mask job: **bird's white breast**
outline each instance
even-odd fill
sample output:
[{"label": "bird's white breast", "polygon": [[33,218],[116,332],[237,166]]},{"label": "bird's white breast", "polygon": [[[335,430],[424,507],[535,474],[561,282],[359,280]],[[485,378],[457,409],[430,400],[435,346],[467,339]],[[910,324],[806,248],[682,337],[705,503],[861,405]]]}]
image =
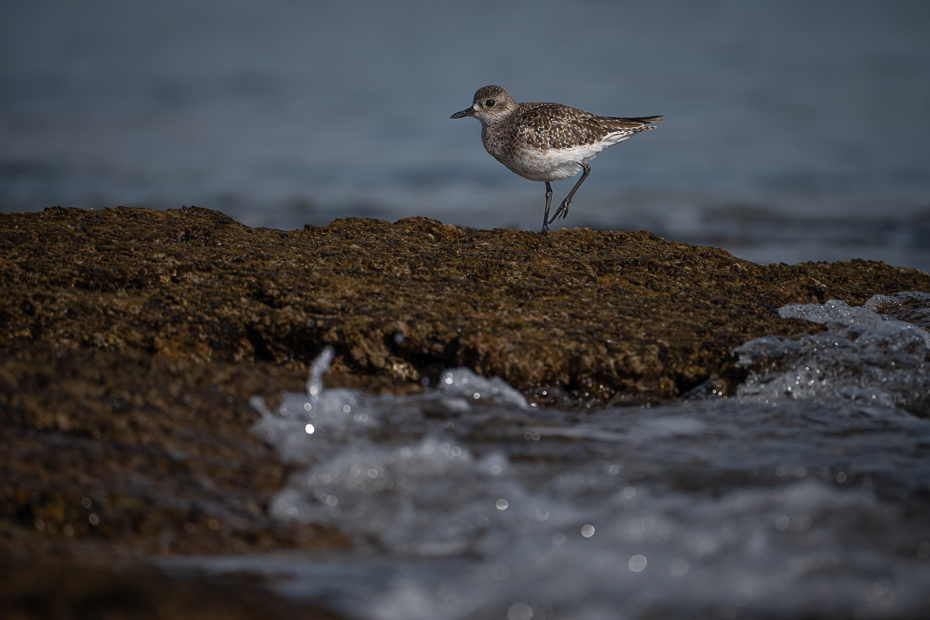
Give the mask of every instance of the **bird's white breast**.
[{"label": "bird's white breast", "polygon": [[630,137],[630,133],[618,133],[607,136],[600,142],[567,148],[542,150],[529,147],[521,147],[517,146],[508,152],[492,148],[491,144],[485,143],[488,152],[512,171],[525,178],[536,181],[555,181],[565,179],[575,175],[582,170],[580,163],[585,163],[591,160],[601,151]]}]

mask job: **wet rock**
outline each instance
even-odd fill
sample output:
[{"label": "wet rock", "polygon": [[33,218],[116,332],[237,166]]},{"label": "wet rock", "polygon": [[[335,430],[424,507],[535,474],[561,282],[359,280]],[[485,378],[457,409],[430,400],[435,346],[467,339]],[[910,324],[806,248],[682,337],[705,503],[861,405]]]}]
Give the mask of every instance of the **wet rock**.
[{"label": "wet rock", "polygon": [[232,553],[288,547],[315,549],[347,545],[345,537],[324,528],[281,526],[265,516],[265,504],[287,474],[273,453],[247,432],[256,415],[246,403],[250,392],[271,392],[279,379],[250,364],[204,366],[137,353],[76,349],[63,353],[34,345],[4,352],[0,360],[0,405],[3,427],[0,452],[0,542],[20,556],[41,555],[59,548],[68,555],[84,557],[115,553],[126,556],[184,553]]},{"label": "wet rock", "polygon": [[648,402],[676,397],[714,377],[735,373],[729,351],[753,336],[796,332],[802,324],[780,319],[774,311],[783,304],[822,302],[834,297],[857,305],[876,293],[928,289],[930,278],[924,273],[867,261],[761,266],[735,258],[722,250],[665,241],[647,232],[605,232],[566,230],[547,235],[507,230],[465,231],[421,217],[394,222],[351,218],[297,232],[248,228],[219,213],[196,208],[164,212],[121,208],[98,211],[50,209],[43,213],[2,215],[1,270],[5,295],[0,310],[7,326],[0,339],[5,349],[42,345],[61,353],[73,350],[133,352],[202,365],[249,362],[302,372],[326,344],[337,348],[332,382],[379,391],[411,391],[434,379],[441,368],[465,365],[486,376],[498,375],[521,390],[541,395],[551,387],[592,401]]},{"label": "wet rock", "polygon": [[202,620],[221,618],[229,620],[302,618],[308,620],[338,620],[335,616],[316,606],[290,603],[274,597],[250,583],[216,583],[194,578],[181,581],[170,579],[152,568],[112,566],[82,566],[77,571],[73,565],[54,562],[24,564],[0,562],[0,608],[2,617],[20,620],[103,618],[111,620],[143,620],[147,619]]}]

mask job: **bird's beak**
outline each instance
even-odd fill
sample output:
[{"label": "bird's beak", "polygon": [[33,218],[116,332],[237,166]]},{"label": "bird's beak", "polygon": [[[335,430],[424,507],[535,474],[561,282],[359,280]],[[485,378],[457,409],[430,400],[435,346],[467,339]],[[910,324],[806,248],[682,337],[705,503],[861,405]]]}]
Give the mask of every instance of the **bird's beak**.
[{"label": "bird's beak", "polygon": [[450,117],[452,119],[464,118],[465,117],[474,116],[475,112],[473,108],[467,108],[467,109],[457,112]]}]

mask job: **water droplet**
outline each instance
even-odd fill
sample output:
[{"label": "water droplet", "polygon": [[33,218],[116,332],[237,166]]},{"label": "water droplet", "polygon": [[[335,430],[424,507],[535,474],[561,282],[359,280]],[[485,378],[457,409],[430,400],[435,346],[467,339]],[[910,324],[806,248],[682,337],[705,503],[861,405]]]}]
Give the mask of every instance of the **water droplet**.
[{"label": "water droplet", "polygon": [[631,557],[628,564],[630,570],[634,572],[640,572],[646,568],[647,563],[647,559],[644,555],[638,554]]},{"label": "water droplet", "polygon": [[507,616],[507,620],[531,620],[533,616],[533,610],[531,606],[525,603],[519,602],[514,604],[508,609]]},{"label": "water droplet", "polygon": [[497,509],[502,511],[507,509],[509,505],[508,501],[505,499],[498,499],[495,505]]},{"label": "water droplet", "polygon": [[918,547],[918,558],[924,558],[930,556],[930,542],[922,542]]}]

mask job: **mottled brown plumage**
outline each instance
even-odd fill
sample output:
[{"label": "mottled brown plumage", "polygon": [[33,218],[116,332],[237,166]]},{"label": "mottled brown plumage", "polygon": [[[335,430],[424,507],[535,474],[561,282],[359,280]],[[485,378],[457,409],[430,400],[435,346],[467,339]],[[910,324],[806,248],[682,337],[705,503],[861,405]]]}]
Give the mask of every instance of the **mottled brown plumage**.
[{"label": "mottled brown plumage", "polygon": [[[502,87],[492,85],[481,88],[475,94],[472,107],[456,113],[451,118],[473,116],[482,123],[482,141],[487,151],[512,171],[527,179],[546,182],[547,200],[542,232],[548,231],[548,224],[558,218],[566,217],[571,198],[591,171],[587,163],[599,152],[640,132],[655,128],[649,124],[661,120],[661,116],[627,118],[603,117],[556,103],[516,103]],[[552,193],[550,182],[574,176],[582,169],[584,173],[550,220],[548,216]]]}]

